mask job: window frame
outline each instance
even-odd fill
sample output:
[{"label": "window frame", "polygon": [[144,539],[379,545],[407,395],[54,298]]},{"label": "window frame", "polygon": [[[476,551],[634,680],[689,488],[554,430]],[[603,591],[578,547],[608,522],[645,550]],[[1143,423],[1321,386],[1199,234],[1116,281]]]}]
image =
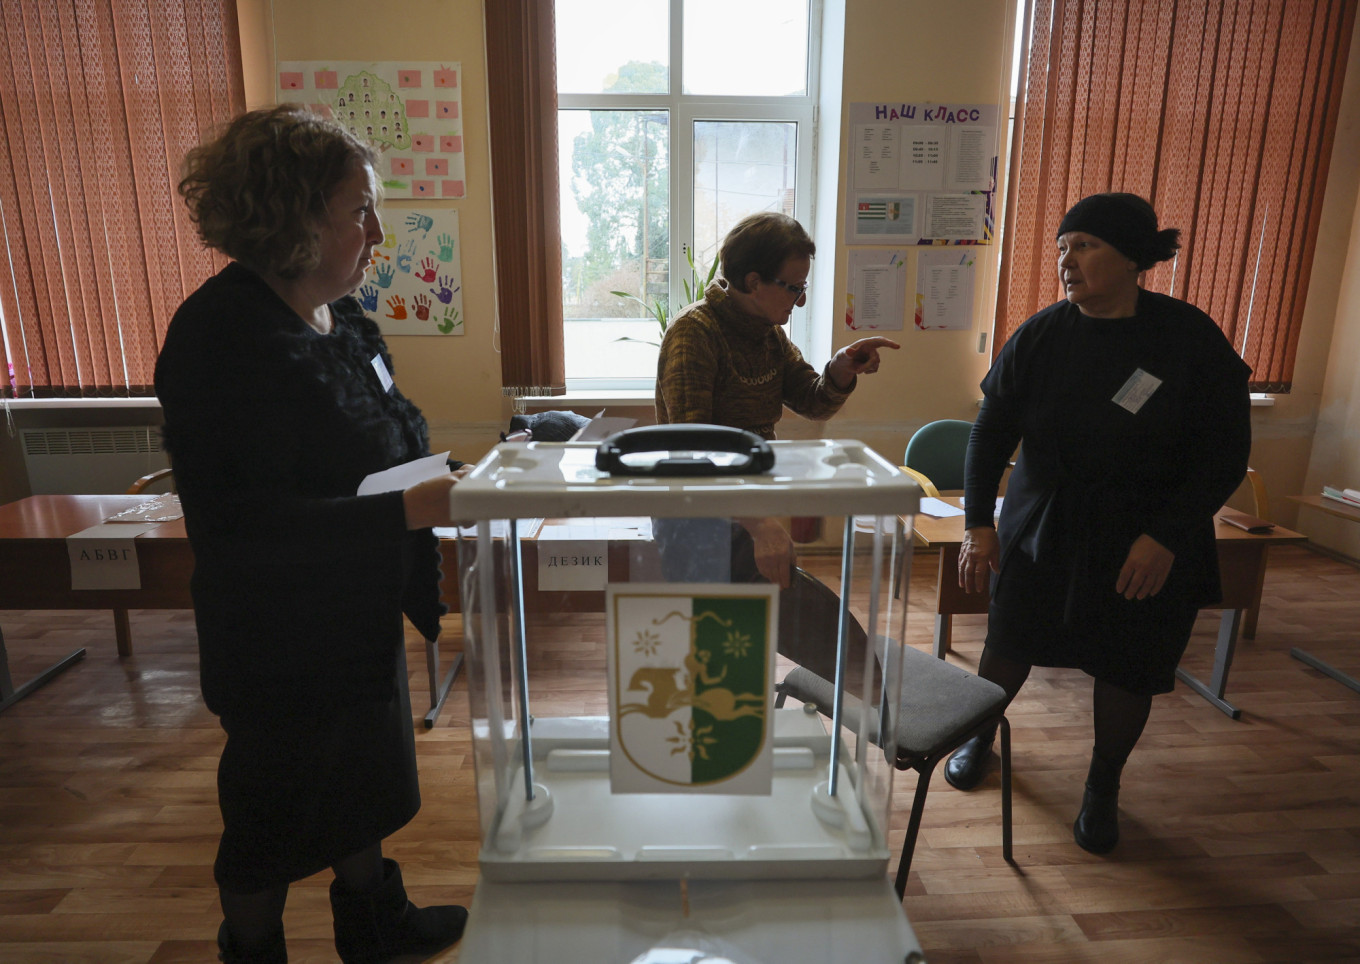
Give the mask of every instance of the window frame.
[{"label": "window frame", "polygon": [[[800,97],[683,95],[684,0],[668,0],[670,16],[669,94],[609,93],[574,94],[557,92],[557,110],[648,110],[665,112],[669,118],[670,184],[670,304],[679,306],[684,298],[683,281],[688,275],[686,254],[694,240],[694,125],[704,121],[735,121],[795,123],[796,131],[794,216],[813,236],[818,205],[812,195],[816,184],[818,102],[821,58],[821,26],[823,0],[807,0],[808,38],[805,93]],[[592,378],[574,377],[568,368],[565,385],[568,392],[652,391],[655,381],[654,371],[628,377]],[[806,307],[796,309],[788,331],[790,338],[806,355],[813,340],[811,313]],[[828,260],[819,283],[814,261],[813,283],[834,284],[834,262]],[[683,170],[683,184],[676,175]],[[562,184],[563,196],[570,186]],[[573,320],[564,318],[564,328]]]}]

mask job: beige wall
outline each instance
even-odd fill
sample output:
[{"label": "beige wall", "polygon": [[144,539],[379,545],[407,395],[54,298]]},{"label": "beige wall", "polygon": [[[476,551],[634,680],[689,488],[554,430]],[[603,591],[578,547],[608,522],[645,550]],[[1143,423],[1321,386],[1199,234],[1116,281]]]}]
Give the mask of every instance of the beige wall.
[{"label": "beige wall", "polygon": [[[457,338],[392,337],[389,341],[403,389],[422,407],[431,423],[434,444],[471,459],[482,454],[508,419],[509,407],[500,394],[500,372],[494,337],[495,309],[485,105],[484,41],[481,0],[398,0],[373,17],[370,4],[347,0],[243,0],[240,4],[248,94],[253,106],[273,98],[273,59],[410,59],[462,62],[468,198],[450,203],[460,214],[467,335]],[[1296,517],[1284,495],[1317,490],[1323,482],[1360,486],[1360,210],[1356,206],[1360,169],[1350,159],[1360,155],[1360,52],[1353,46],[1324,215],[1310,287],[1292,394],[1279,396],[1274,407],[1253,410],[1253,461],[1271,488],[1274,517],[1289,525]],[[1002,83],[1009,73],[1007,30],[1014,0],[846,0],[843,103],[887,99],[1002,103]],[[914,428],[937,417],[972,418],[989,355],[977,352],[979,332],[989,332],[998,245],[984,250],[974,330],[964,332],[902,331],[903,350],[890,356],[879,375],[866,379],[835,420],[820,426],[789,416],[780,424],[782,437],[834,435],[860,438],[896,459]],[[1320,541],[1360,556],[1345,523],[1308,512],[1298,524]],[[835,305],[844,305],[846,251],[840,226],[834,258]],[[835,318],[833,349],[855,337]],[[834,212],[823,209],[818,216],[840,218],[845,176]],[[914,278],[914,251],[906,268]],[[388,208],[414,203],[393,200]]]},{"label": "beige wall", "polygon": [[[388,341],[401,389],[421,407],[430,424],[432,450],[451,449],[456,457],[475,461],[498,439],[496,434],[508,423],[509,405],[502,397],[499,358],[495,345],[495,299],[485,81],[485,50],[481,0],[395,0],[378,10],[372,3],[343,0],[245,0],[239,6],[249,106],[271,103],[275,95],[274,64],[276,60],[394,60],[460,62],[462,66],[462,106],[467,196],[457,201],[388,200],[383,207],[389,218],[404,207],[440,205],[459,211],[465,335],[457,337],[392,336]],[[260,53],[260,47],[269,47],[272,38],[273,53]]]},{"label": "beige wall", "polygon": [[1291,394],[1278,396],[1273,409],[1261,410],[1255,424],[1254,462],[1267,478],[1276,519],[1303,532],[1320,545],[1360,559],[1360,525],[1287,502],[1285,495],[1320,492],[1323,484],[1360,488],[1360,213],[1356,210],[1360,189],[1360,167],[1353,160],[1360,155],[1360,33],[1353,34],[1318,242]]}]

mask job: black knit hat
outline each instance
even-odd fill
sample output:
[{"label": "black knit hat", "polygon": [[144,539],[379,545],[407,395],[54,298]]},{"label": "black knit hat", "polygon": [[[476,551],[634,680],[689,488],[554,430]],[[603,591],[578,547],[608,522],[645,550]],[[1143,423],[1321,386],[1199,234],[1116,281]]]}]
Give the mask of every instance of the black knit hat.
[{"label": "black knit hat", "polygon": [[1149,202],[1137,195],[1126,193],[1102,193],[1081,199],[1067,212],[1058,228],[1057,237],[1075,231],[1090,234],[1105,241],[1138,266],[1139,271],[1147,270],[1157,263],[1171,259],[1179,248],[1179,229],[1158,230],[1156,214]]}]

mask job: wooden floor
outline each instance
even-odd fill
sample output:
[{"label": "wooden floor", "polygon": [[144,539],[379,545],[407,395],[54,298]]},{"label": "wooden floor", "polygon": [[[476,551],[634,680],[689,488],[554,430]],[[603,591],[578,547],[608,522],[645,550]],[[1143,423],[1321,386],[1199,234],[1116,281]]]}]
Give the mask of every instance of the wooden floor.
[{"label": "wooden floor", "polygon": [[[1288,656],[1295,644],[1360,676],[1360,570],[1294,546],[1274,549],[1257,639],[1241,645],[1228,693],[1245,711],[1235,723],[1183,687],[1155,701],[1149,729],[1124,774],[1121,845],[1109,858],[1086,855],[1070,838],[1090,748],[1089,680],[1074,671],[1038,670],[1013,706],[1016,869],[1001,861],[997,779],[966,795],[934,780],[904,906],[932,964],[1074,962],[1360,962],[1360,696]],[[213,781],[222,735],[199,697],[191,614],[133,613],[134,657],[117,659],[109,614],[3,612],[0,617],[18,682],[79,644],[90,648],[86,660],[0,717],[0,961],[121,964],[213,961],[219,912],[210,869],[220,828]],[[465,694],[461,682],[435,730],[416,729],[425,806],[416,820],[388,842],[416,902],[470,900],[477,877],[477,833]],[[535,655],[534,702],[539,714],[595,711],[603,658],[587,633],[544,644]],[[293,962],[333,962],[326,874],[294,886],[285,918]],[[914,644],[928,646],[934,558],[916,557],[910,627]],[[955,662],[975,669],[984,627],[983,616],[957,619]],[[1216,617],[1202,617],[1185,664],[1207,678]],[[408,640],[418,715],[426,683],[419,641]],[[897,783],[899,845],[913,782],[906,774]],[[456,647],[457,617],[446,618],[446,641]],[[434,960],[455,961],[456,949]]]}]

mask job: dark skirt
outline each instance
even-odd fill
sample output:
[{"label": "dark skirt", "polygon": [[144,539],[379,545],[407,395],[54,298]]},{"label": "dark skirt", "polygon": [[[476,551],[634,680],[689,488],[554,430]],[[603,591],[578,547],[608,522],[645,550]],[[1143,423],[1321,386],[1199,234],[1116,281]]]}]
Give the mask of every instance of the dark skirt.
[{"label": "dark skirt", "polygon": [[393,698],[385,702],[321,700],[281,708],[279,712],[240,714],[220,718],[228,739],[218,769],[219,801],[224,827],[214,868],[216,883],[230,893],[250,894],[305,878],[386,838],[412,819],[420,806],[414,738],[403,648],[398,660]]},{"label": "dark skirt", "polygon": [[1141,600],[1126,600],[1114,592],[1115,578],[1102,579],[1109,587],[1092,587],[1077,601],[1070,599],[1067,579],[1057,578],[1019,551],[1008,555],[1002,577],[992,579],[995,591],[990,607],[986,646],[1001,656],[1031,665],[1076,668],[1100,680],[1137,694],[1152,695],[1174,690],[1175,670],[1187,646],[1199,608],[1172,590]]}]

